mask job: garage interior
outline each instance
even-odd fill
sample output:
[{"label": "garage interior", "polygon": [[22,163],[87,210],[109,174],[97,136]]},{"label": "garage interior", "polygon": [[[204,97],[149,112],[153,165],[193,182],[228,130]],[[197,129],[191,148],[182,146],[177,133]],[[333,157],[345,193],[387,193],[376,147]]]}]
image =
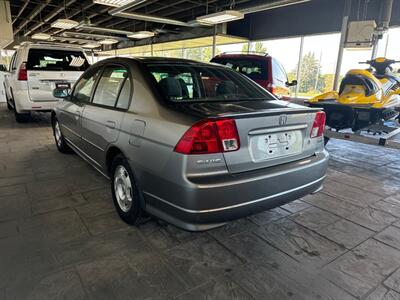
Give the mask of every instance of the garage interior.
[{"label": "garage interior", "polygon": [[[13,112],[7,109],[4,91],[0,90],[0,299],[282,299],[358,299],[379,300],[400,299],[400,171],[399,138],[394,136],[385,144],[380,143],[379,134],[369,138],[331,138],[326,148],[330,155],[329,167],[322,191],[273,209],[228,223],[222,227],[202,232],[190,232],[175,227],[161,220],[149,218],[137,226],[129,226],[120,219],[113,206],[109,181],[77,155],[62,155],[56,149],[49,113],[33,113],[28,123],[16,123]],[[313,93],[337,88],[346,71],[364,60],[379,56],[400,60],[400,48],[395,37],[400,37],[400,2],[387,0],[230,0],[141,0],[125,1],[111,0],[0,0],[0,10],[10,9],[12,37],[9,41],[4,30],[0,35],[0,64],[8,66],[15,50],[24,43],[38,43],[33,35],[42,34],[42,43],[58,43],[83,47],[91,64],[109,57],[174,56],[205,61],[225,51],[269,51],[269,42],[290,76],[300,82],[293,88],[291,101],[304,104],[304,100]],[[375,20],[379,34],[375,41],[363,48],[349,49],[345,47],[345,38],[350,21]],[[312,91],[307,90],[305,83],[305,57],[310,45],[324,49],[314,55],[321,64],[312,75]],[[199,17],[229,10],[242,12],[242,19],[214,25],[199,23]],[[71,28],[56,28],[51,24],[60,19],[74,20],[78,24]],[[318,77],[327,84],[318,88]],[[332,53],[328,39],[334,41],[333,58]],[[0,68],[0,85],[4,75]],[[136,33],[142,33],[140,37],[131,38]],[[278,40],[288,41],[280,46]]]}]

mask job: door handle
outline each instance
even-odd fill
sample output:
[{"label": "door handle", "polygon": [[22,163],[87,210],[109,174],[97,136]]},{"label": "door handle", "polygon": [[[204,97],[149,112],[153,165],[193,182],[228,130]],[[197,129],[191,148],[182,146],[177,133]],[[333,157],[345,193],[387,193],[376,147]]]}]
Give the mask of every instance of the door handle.
[{"label": "door handle", "polygon": [[108,120],[107,122],[106,120],[106,127],[111,129],[115,129],[116,125],[117,124],[113,121]]}]

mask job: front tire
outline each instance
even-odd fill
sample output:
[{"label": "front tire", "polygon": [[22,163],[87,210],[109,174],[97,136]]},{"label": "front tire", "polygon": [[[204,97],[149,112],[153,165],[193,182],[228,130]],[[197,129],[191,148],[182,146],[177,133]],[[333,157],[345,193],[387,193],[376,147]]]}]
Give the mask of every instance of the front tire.
[{"label": "front tire", "polygon": [[56,145],[59,152],[64,153],[72,153],[72,150],[66,142],[61,130],[59,122],[55,117],[52,123],[53,123],[53,133],[55,140]]},{"label": "front tire", "polygon": [[113,159],[111,167],[111,191],[115,208],[123,221],[131,225],[136,225],[141,215],[140,192],[134,179],[133,173],[126,158],[120,154]]}]

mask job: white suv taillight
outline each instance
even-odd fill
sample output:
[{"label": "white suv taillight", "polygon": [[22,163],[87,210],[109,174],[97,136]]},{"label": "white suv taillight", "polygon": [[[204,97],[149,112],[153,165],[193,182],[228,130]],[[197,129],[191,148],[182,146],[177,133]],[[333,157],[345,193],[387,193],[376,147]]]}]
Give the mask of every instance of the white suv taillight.
[{"label": "white suv taillight", "polygon": [[18,80],[21,81],[26,81],[28,79],[27,72],[26,63],[24,62],[25,63],[21,63],[21,65],[19,69],[18,76]]},{"label": "white suv taillight", "polygon": [[176,152],[184,154],[205,154],[226,152],[235,151],[240,148],[240,141],[235,120],[231,119],[218,119],[216,120],[202,120],[196,123],[185,133],[176,146],[174,150]]},{"label": "white suv taillight", "polygon": [[325,128],[326,116],[324,112],[323,111],[319,111],[318,113],[317,111],[315,118],[311,131],[310,137],[313,138],[319,137],[323,135],[324,129]]}]

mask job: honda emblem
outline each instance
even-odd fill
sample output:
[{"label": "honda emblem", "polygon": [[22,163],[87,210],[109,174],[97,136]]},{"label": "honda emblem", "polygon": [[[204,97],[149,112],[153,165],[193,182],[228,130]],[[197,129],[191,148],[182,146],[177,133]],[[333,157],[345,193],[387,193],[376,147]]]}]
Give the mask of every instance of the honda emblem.
[{"label": "honda emblem", "polygon": [[287,121],[287,115],[280,115],[279,118],[279,125],[286,125]]}]

